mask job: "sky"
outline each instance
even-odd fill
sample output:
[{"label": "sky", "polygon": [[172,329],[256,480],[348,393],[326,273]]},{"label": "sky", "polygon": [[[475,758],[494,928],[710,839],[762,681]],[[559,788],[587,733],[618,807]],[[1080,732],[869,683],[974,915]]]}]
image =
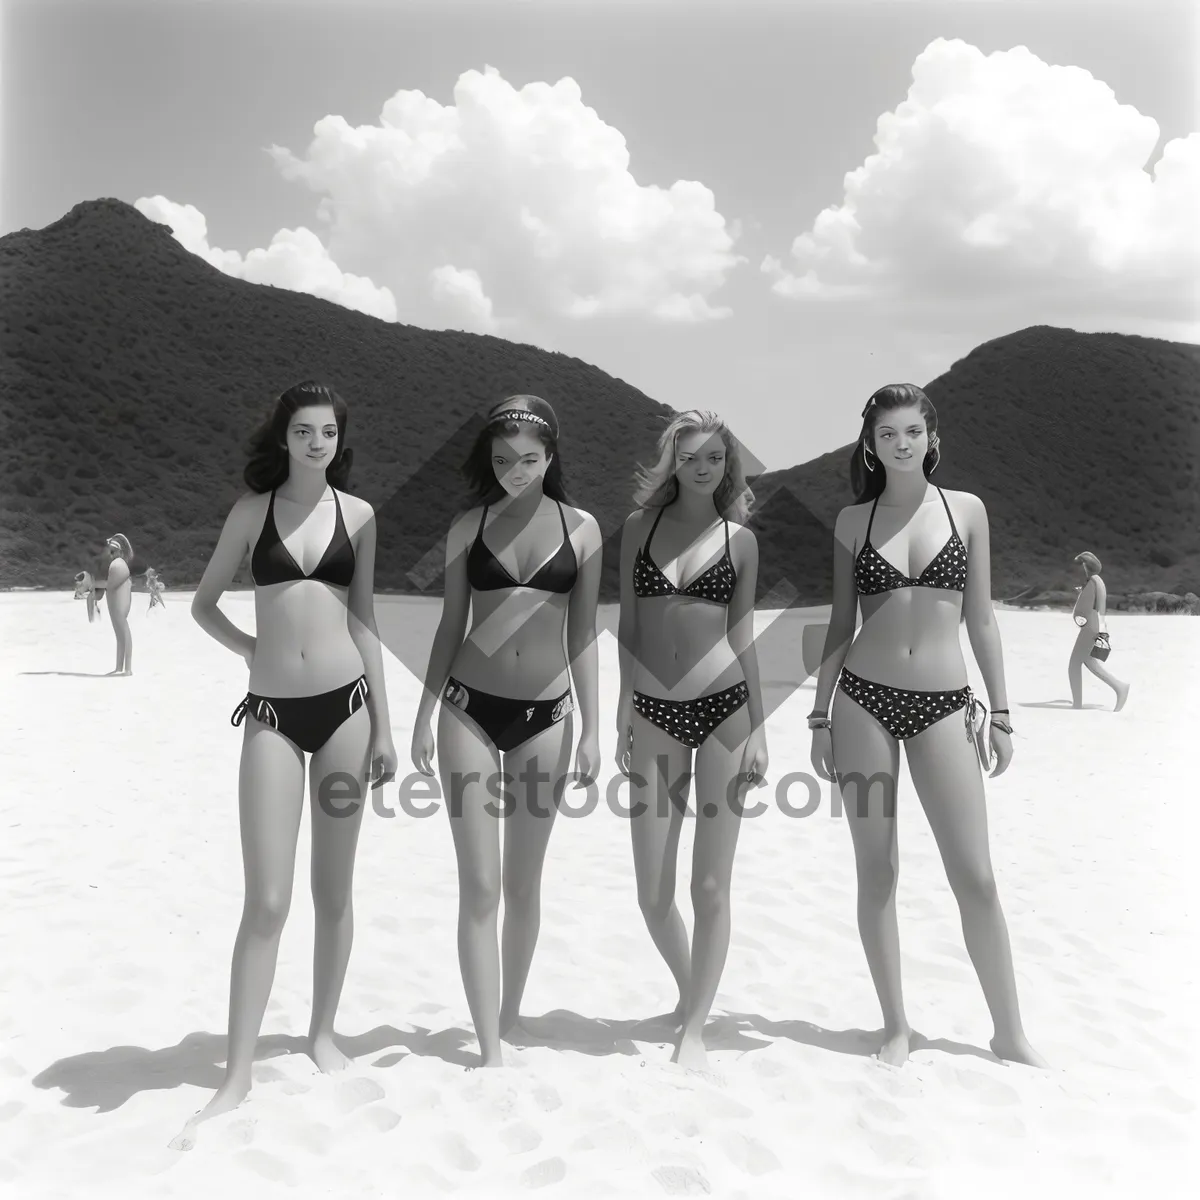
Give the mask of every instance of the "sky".
[{"label": "sky", "polygon": [[5,0],[0,8],[0,234],[51,223],[81,201],[110,195],[129,201],[217,268],[252,282],[306,291],[391,322],[483,332],[581,357],[676,409],[711,408],[724,415],[753,456],[769,470],[801,462],[855,439],[865,397],[887,382],[927,383],[980,343],[1037,323],[1200,342],[1200,120],[1197,108],[1197,5],[1153,0],[871,0],[489,0],[286,2],[282,0]]}]

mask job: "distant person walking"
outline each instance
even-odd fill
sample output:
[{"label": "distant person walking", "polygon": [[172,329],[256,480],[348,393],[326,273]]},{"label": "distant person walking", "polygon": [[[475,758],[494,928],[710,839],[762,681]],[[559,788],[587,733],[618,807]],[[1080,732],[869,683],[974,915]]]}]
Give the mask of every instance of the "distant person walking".
[{"label": "distant person walking", "polygon": [[1073,618],[1079,629],[1070,657],[1068,671],[1073,708],[1082,709],[1082,669],[1085,665],[1095,676],[1111,687],[1116,695],[1115,711],[1120,711],[1126,702],[1130,685],[1119,680],[1108,671],[1100,659],[1092,656],[1098,642],[1107,649],[1108,638],[1105,620],[1107,590],[1101,576],[1101,563],[1095,554],[1085,551],[1076,556],[1074,561],[1081,563],[1085,574],[1085,584],[1081,587],[1073,612]]}]

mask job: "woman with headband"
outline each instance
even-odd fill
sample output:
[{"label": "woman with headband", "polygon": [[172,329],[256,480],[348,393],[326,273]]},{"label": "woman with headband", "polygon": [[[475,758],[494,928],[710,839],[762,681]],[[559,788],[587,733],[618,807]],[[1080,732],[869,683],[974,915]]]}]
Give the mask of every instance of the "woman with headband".
[{"label": "woman with headband", "polygon": [[[941,461],[936,410],[920,388],[904,384],[884,386],[868,400],[849,472],[857,503],[840,511],[836,523],[833,604],[809,727],[813,731],[812,762],[818,775],[839,785],[852,835],[857,866],[859,930],[885,1021],[879,1059],[898,1066],[908,1058],[912,1034],[903,1006],[895,895],[898,869],[895,803],[901,741],[905,744],[910,775],[931,826],[959,907],[966,944],[995,1024],[991,1047],[1000,1058],[1044,1067],[1025,1035],[1019,1011],[1009,939],[990,860],[981,759],[998,776],[1013,756],[1001,643],[991,599],[990,538],[986,508],[975,494],[943,491],[927,479]],[[961,616],[992,702],[990,738],[975,717],[983,707],[971,692],[960,644]],[[861,603],[863,622],[856,634],[856,609]]]},{"label": "woman with headband", "polygon": [[112,675],[132,676],[132,635],[129,623],[132,595],[132,576],[134,568],[134,554],[129,540],[122,534],[115,534],[105,543],[108,557],[107,571],[101,594],[106,594],[107,606],[117,643],[116,665]]},{"label": "woman with headband", "polygon": [[[746,786],[762,787],[768,761],[753,625],[758,563],[757,541],[745,524],[753,498],[742,469],[739,444],[718,414],[691,410],[674,417],[660,436],[654,466],[637,470],[636,511],[626,521],[621,550],[620,685],[617,762],[630,781],[631,829],[639,905],[651,936],[679,988],[679,1004],[672,1016],[679,1033],[672,1061],[696,1069],[707,1065],[703,1033],[727,956],[730,933],[730,886]],[[694,778],[695,824],[691,886],[695,928],[691,946],[675,900],[678,845],[686,799]]]},{"label": "woman with headband", "polygon": [[[502,1066],[501,1038],[518,1038],[520,1005],[539,933],[541,875],[548,842],[570,763],[574,708],[579,707],[581,732],[576,761],[577,775],[594,781],[599,767],[596,620],[603,546],[599,526],[591,515],[570,505],[564,490],[557,419],[551,405],[537,396],[516,395],[493,406],[462,471],[471,486],[471,507],[454,518],[447,536],[443,608],[414,725],[411,759],[422,774],[433,775],[433,709],[441,699],[436,749],[456,853],[459,884],[458,949],[463,981],[484,1067]],[[496,945],[500,896],[505,908],[501,946]],[[501,856],[498,817],[503,817],[504,843]]]}]

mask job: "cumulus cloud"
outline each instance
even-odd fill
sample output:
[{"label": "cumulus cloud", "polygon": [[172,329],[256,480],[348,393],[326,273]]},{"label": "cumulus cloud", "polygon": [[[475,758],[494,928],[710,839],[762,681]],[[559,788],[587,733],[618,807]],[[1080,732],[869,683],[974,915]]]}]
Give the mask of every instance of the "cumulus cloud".
[{"label": "cumulus cloud", "polygon": [[1083,309],[1112,308],[1172,320],[1196,318],[1200,296],[1200,132],[1167,142],[1150,174],[1145,169],[1160,135],[1156,121],[1117,101],[1111,89],[1081,68],[1047,65],[1024,47],[988,55],[959,40],[936,39],[917,57],[907,100],[878,120],[875,152],[846,177],[842,203],[825,209],[793,243],[788,265],[770,256],[761,265],[779,295],[800,298],[1034,296]]},{"label": "cumulus cloud", "polygon": [[730,315],[713,297],[741,258],[733,252],[738,232],[716,211],[713,193],[699,182],[677,181],[667,188],[635,181],[624,137],[584,103],[578,83],[569,78],[515,88],[492,68],[462,74],[447,107],[417,91],[400,90],[384,104],[377,124],[353,127],[340,116],[328,115],[315,125],[313,139],[303,156],[276,145],[270,150],[285,178],[302,182],[320,196],[318,215],[328,225],[331,256],[389,284],[406,319],[428,310],[430,300],[458,299],[461,314],[492,328],[497,319],[636,315],[678,322],[710,321]]},{"label": "cumulus cloud", "polygon": [[227,274],[254,283],[265,284],[313,295],[387,321],[396,321],[397,311],[394,296],[388,288],[376,286],[371,279],[342,271],[317,236],[306,228],[278,230],[267,248],[254,248],[244,256],[234,251],[209,246],[206,217],[193,205],[176,203],[160,195],[135,200],[135,207],[150,219],[169,226],[177,240],[187,249]]}]

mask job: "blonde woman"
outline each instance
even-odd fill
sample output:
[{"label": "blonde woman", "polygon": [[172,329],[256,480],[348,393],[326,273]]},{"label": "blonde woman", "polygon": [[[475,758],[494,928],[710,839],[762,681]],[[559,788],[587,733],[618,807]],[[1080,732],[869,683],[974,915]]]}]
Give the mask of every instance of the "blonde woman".
[{"label": "blonde woman", "polygon": [[[730,935],[730,885],[746,787],[763,785],[768,759],[753,624],[758,558],[756,537],[745,525],[753,496],[745,480],[738,442],[717,413],[693,410],[676,416],[659,437],[654,465],[637,469],[636,511],[626,521],[621,551],[620,672],[617,762],[630,779],[631,833],[639,903],[649,931],[679,988],[679,1004],[672,1015],[679,1033],[672,1061],[700,1069],[707,1063],[702,1034],[725,963]],[[696,820],[691,886],[695,925],[691,948],[675,901],[677,857],[684,807],[694,779]]]},{"label": "blonde woman", "polygon": [[1130,685],[1118,679],[1097,659],[1091,655],[1101,634],[1107,643],[1107,631],[1105,619],[1107,591],[1101,576],[1101,563],[1096,555],[1087,550],[1077,555],[1074,561],[1080,563],[1085,574],[1085,583],[1080,589],[1073,612],[1073,618],[1078,630],[1069,661],[1068,672],[1073,708],[1083,708],[1082,687],[1082,669],[1086,666],[1090,672],[1112,689],[1116,697],[1113,711],[1120,711],[1126,702]]}]

